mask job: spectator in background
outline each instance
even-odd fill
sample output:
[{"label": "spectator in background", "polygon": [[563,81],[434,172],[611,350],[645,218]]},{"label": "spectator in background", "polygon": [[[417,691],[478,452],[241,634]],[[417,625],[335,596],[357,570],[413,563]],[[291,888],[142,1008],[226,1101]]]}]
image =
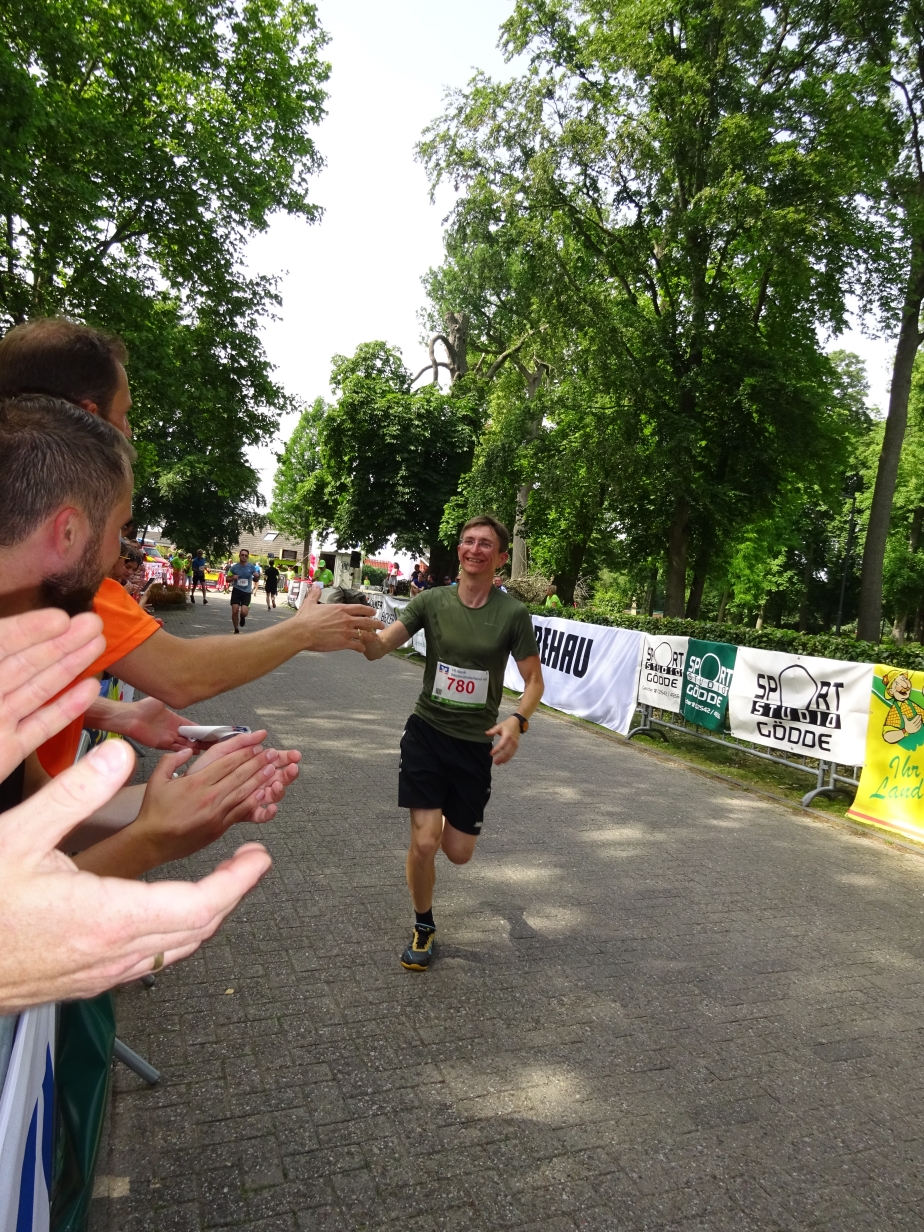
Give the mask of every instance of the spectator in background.
[{"label": "spectator in background", "polygon": [[561,610],[562,604],[557,594],[557,587],[553,584],[548,587],[544,604],[545,610]]},{"label": "spectator in background", "polygon": [[191,602],[195,604],[195,594],[197,589],[201,587],[203,604],[207,604],[206,578],[205,573],[207,565],[203,549],[198,549],[195,557],[191,559],[192,585]]},{"label": "spectator in background", "polygon": [[326,563],[323,558],[319,558],[312,580],[314,584],[324,588],[329,587],[333,585],[334,577],[333,573]]},{"label": "spectator in background", "polygon": [[493,582],[494,587],[504,593],[507,593],[507,589],[503,583],[503,579],[501,575],[495,575]]},{"label": "spectator in background", "polygon": [[120,544],[120,555],[109,575],[123,587],[131,592],[140,566],[143,566],[143,556],[138,548],[123,538]]}]

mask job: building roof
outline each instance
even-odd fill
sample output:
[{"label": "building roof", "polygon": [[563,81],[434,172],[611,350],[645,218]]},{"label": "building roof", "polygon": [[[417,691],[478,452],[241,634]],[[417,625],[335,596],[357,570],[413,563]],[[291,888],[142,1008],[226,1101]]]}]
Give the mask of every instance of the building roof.
[{"label": "building roof", "polygon": [[277,531],[268,523],[264,523],[255,534],[243,534],[230,555],[235,559],[241,550],[247,550],[253,555],[267,555],[271,553],[282,559],[284,551],[288,553],[295,552],[295,557],[290,556],[286,559],[302,560],[304,552],[304,542],[287,536],[283,533]]}]

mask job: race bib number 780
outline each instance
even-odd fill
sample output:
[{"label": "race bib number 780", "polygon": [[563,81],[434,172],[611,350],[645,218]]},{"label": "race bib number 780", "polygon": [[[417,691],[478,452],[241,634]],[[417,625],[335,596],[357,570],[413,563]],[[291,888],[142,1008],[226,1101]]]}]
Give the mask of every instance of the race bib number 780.
[{"label": "race bib number 780", "polygon": [[450,706],[474,708],[486,708],[489,672],[485,670],[459,668],[438,661],[431,700]]}]

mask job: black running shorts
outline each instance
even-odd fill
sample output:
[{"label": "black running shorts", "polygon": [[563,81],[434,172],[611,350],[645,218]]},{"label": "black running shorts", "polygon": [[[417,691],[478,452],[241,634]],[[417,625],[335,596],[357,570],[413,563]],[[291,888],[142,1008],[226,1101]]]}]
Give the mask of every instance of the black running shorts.
[{"label": "black running shorts", "polygon": [[265,595],[276,596],[277,594],[277,585],[273,584],[267,583],[265,587]]},{"label": "black running shorts", "polygon": [[252,598],[252,593],[238,589],[237,587],[233,587],[231,592],[230,601],[231,605],[249,606]]},{"label": "black running shorts", "polygon": [[400,744],[399,783],[399,808],[441,809],[448,823],[461,832],[476,836],[480,834],[486,806],[491,795],[491,744],[454,738],[438,730],[413,713],[409,718]]}]

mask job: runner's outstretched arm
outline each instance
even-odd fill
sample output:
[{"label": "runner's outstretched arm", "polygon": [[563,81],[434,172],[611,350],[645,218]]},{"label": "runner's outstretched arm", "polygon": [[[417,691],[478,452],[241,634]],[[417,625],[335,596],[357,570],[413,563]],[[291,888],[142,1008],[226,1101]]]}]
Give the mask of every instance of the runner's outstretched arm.
[{"label": "runner's outstretched arm", "polygon": [[310,595],[299,611],[273,628],[251,634],[246,639],[223,635],[192,639],[176,637],[161,629],[109,668],[111,674],[172,706],[180,709],[253,681],[286,662],[301,651],[364,650],[365,644],[382,626],[371,607],[363,605],[318,605],[316,595]]},{"label": "runner's outstretched arm", "polygon": [[395,620],[392,624],[371,638],[367,638],[363,648],[365,656],[369,661],[374,661],[383,657],[408,642],[412,636],[400,620]]}]

